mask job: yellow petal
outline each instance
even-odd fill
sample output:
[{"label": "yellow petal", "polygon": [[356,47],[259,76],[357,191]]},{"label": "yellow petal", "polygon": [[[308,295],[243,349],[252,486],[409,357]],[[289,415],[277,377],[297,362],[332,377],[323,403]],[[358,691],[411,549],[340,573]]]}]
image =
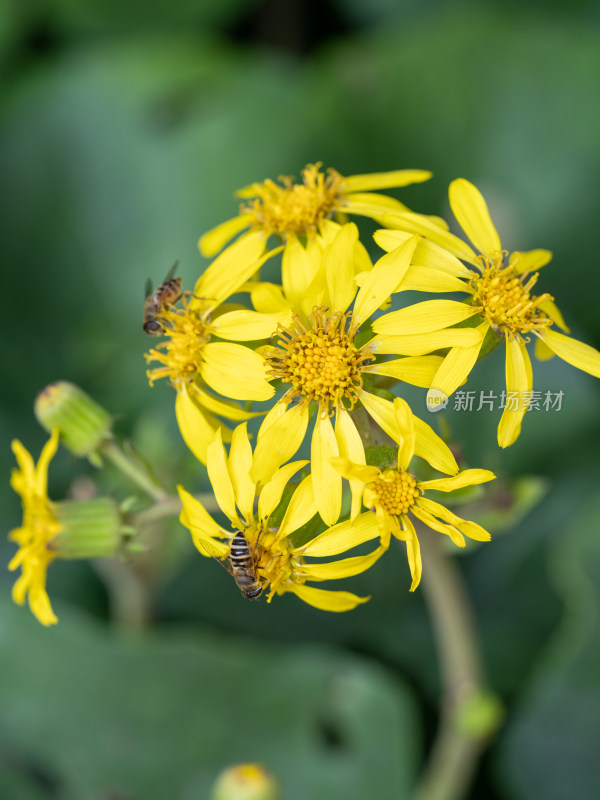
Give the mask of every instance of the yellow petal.
[{"label": "yellow petal", "polygon": [[[180,485],[177,488],[182,504],[182,511],[180,515],[180,520],[182,524],[191,531],[193,535],[198,534],[213,541],[213,537],[222,537],[224,532],[206,510],[200,501],[195,498]],[[219,542],[214,542],[216,548],[222,556],[227,554],[229,547]]]},{"label": "yellow petal", "polygon": [[371,597],[359,597],[349,592],[335,591],[330,591],[307,586],[303,584],[290,584],[288,589],[309,605],[325,611],[340,612],[348,611],[353,609],[357,606],[368,601]]},{"label": "yellow petal", "polygon": [[547,250],[540,249],[532,251],[524,252],[515,251],[510,256],[509,262],[514,268],[515,274],[522,274],[528,272],[535,272],[551,261],[552,257],[552,253]]},{"label": "yellow petal", "polygon": [[362,464],[355,464],[346,457],[339,457],[331,459],[332,466],[344,477],[348,480],[359,482],[364,485],[373,481],[377,478],[380,473],[379,469],[373,466],[369,466]]},{"label": "yellow petal", "polygon": [[220,316],[213,324],[216,336],[223,339],[238,341],[253,341],[268,338],[274,335],[279,324],[286,326],[290,324],[292,317],[292,311],[290,309],[283,312],[265,314],[249,310],[238,310]]},{"label": "yellow petal", "polygon": [[193,384],[189,387],[189,391],[198,404],[208,411],[234,421],[245,421],[263,415],[265,412],[250,412],[245,410],[238,405],[227,401],[221,400],[206,392],[197,385]]},{"label": "yellow petal", "polygon": [[390,188],[403,187],[412,184],[424,182],[432,177],[432,172],[425,170],[406,169],[383,172],[355,175],[344,178],[340,191],[345,194],[352,192],[358,192]]},{"label": "yellow petal", "polygon": [[308,407],[304,405],[297,405],[292,407],[270,424],[266,431],[258,436],[251,473],[251,479],[257,483],[264,483],[268,481],[280,466],[292,458],[302,443],[308,424]]},{"label": "yellow petal", "polygon": [[31,611],[41,624],[47,626],[58,623],[58,619],[52,609],[50,601],[44,587],[29,587],[29,606]]},{"label": "yellow petal", "polygon": [[177,422],[182,436],[187,446],[199,461],[205,464],[206,460],[207,447],[220,423],[215,417],[203,411],[201,407],[195,404],[186,387],[177,393],[175,407]]},{"label": "yellow petal", "polygon": [[492,480],[496,478],[495,474],[489,470],[481,469],[470,469],[459,472],[456,476],[448,478],[438,479],[421,482],[418,485],[420,489],[427,490],[433,490],[446,492],[450,492],[467,486],[481,484]]},{"label": "yellow petal", "polygon": [[285,487],[295,473],[309,462],[304,460],[292,462],[280,468],[266,484],[262,488],[259,498],[258,509],[259,519],[264,520],[268,518],[278,505],[280,501]]},{"label": "yellow petal", "polygon": [[543,342],[541,338],[537,337],[535,339],[534,351],[537,359],[543,361],[551,359],[555,356],[554,352]]},{"label": "yellow petal", "polygon": [[480,331],[474,328],[450,328],[425,334],[399,336],[384,334],[379,334],[371,340],[377,354],[403,354],[413,356],[422,355],[437,350],[455,346],[468,347],[482,342]]},{"label": "yellow petal", "polygon": [[303,479],[293,494],[278,531],[277,538],[283,538],[289,534],[297,530],[312,519],[316,515],[318,511],[315,500],[312,485],[312,475],[309,475]]},{"label": "yellow petal", "polygon": [[[337,442],[340,456],[358,465],[366,465],[365,454],[362,439],[348,411],[340,405],[337,411],[335,429],[335,435]],[[350,478],[350,486],[352,498],[351,516],[352,520],[360,513],[363,488],[363,481]]]},{"label": "yellow petal", "polygon": [[330,460],[339,455],[338,446],[330,419],[327,415],[323,416],[318,412],[311,442],[311,468],[313,476],[313,488],[318,509],[323,521],[328,525],[333,525],[339,517],[341,509],[342,495],[342,480],[340,474],[332,467]]},{"label": "yellow petal", "polygon": [[243,423],[235,428],[233,432],[229,456],[227,463],[228,470],[233,487],[235,502],[247,521],[252,518],[256,487],[249,477],[253,456],[247,430],[247,424]]},{"label": "yellow petal", "polygon": [[323,255],[321,250],[314,247],[305,247],[295,238],[287,241],[282,260],[282,282],[285,295],[296,313],[301,311],[304,298],[320,267]]},{"label": "yellow petal", "polygon": [[387,228],[402,230],[425,237],[429,240],[440,246],[456,257],[475,265],[479,263],[476,255],[473,251],[463,240],[446,230],[434,221],[422,215],[413,213],[402,213],[393,211],[384,214],[381,219],[381,223]]},{"label": "yellow petal", "polygon": [[284,296],[281,286],[268,282],[261,281],[246,284],[249,288],[251,301],[256,311],[265,314],[283,312],[291,309],[290,301]]},{"label": "yellow petal", "polygon": [[565,335],[552,330],[546,330],[539,334],[542,340],[555,354],[568,363],[596,377],[600,377],[600,352],[594,348],[586,344]]},{"label": "yellow petal", "polygon": [[285,396],[274,405],[266,414],[257,435],[257,441],[260,441],[271,425],[272,425],[284,415],[288,408],[289,401],[286,401]]},{"label": "yellow petal", "polygon": [[403,518],[403,522],[408,533],[409,534],[405,541],[406,543],[407,557],[411,574],[412,580],[410,591],[414,591],[418,586],[420,582],[422,574],[422,561],[420,547],[417,535],[412,521],[405,515]]},{"label": "yellow petal", "polygon": [[548,315],[553,321],[557,325],[566,333],[571,332],[565,322],[561,312],[553,301],[548,299],[542,301],[538,304],[540,309]]},{"label": "yellow petal", "polygon": [[456,218],[466,235],[481,253],[486,254],[501,251],[500,239],[491,219],[488,208],[483,197],[477,188],[470,182],[462,178],[453,181],[449,188],[449,197],[452,210]]},{"label": "yellow petal", "polygon": [[357,517],[354,521],[345,521],[330,528],[297,550],[303,555],[315,557],[326,557],[344,552],[373,539],[379,537],[379,528],[375,515],[370,512],[365,512]]},{"label": "yellow petal", "polygon": [[462,533],[463,533],[470,538],[477,541],[487,541],[491,540],[491,536],[489,532],[484,529],[480,524],[467,520],[460,520],[457,524]]},{"label": "yellow petal", "polygon": [[202,378],[211,388],[224,396],[242,400],[268,400],[274,395],[275,390],[268,382],[267,370],[263,358],[249,348],[239,344],[220,342],[209,342],[203,349],[204,360],[200,367],[200,373]]},{"label": "yellow petal", "polygon": [[[472,273],[458,258],[439,245],[424,238],[419,238],[412,260],[411,270],[414,265],[441,271],[457,278],[470,278]],[[374,239],[379,246],[388,252],[403,244],[412,234],[406,231],[380,229],[374,233]]]},{"label": "yellow petal", "polygon": [[358,324],[362,323],[374,313],[393,292],[404,276],[408,268],[417,243],[416,237],[410,239],[394,251],[385,255],[377,261],[373,268],[366,276],[356,298],[353,313],[353,319]]},{"label": "yellow petal", "polygon": [[362,573],[368,569],[389,549],[385,546],[380,546],[371,553],[330,562],[309,564],[304,563],[302,567],[302,574],[307,580],[314,581],[322,581],[346,578]]},{"label": "yellow petal", "polygon": [[377,364],[370,368],[369,372],[376,374],[389,376],[413,385],[425,388],[429,388],[444,359],[439,356],[418,356],[401,358]]},{"label": "yellow petal", "polygon": [[325,259],[326,277],[331,309],[334,311],[345,312],[354,298],[356,291],[356,287],[354,283],[354,258],[355,246],[358,240],[358,229],[353,222],[342,226],[338,234],[326,253]]},{"label": "yellow petal", "polygon": [[217,502],[222,510],[234,525],[241,527],[241,523],[237,513],[233,486],[227,466],[226,454],[222,441],[220,427],[207,449],[207,471]]},{"label": "yellow petal", "polygon": [[451,300],[436,299],[426,301],[386,314],[374,321],[373,328],[374,332],[381,334],[401,335],[430,333],[458,323],[475,315],[477,310],[466,304]]},{"label": "yellow petal", "polygon": [[[527,410],[524,395],[532,391],[531,363],[524,343],[515,339],[506,339],[506,380],[507,394],[506,407],[502,415],[498,428],[498,444],[504,448],[510,446],[518,438],[521,428],[522,419]],[[511,393],[516,393],[516,410],[510,407],[510,399]]]},{"label": "yellow petal", "polygon": [[[413,421],[415,433],[415,454],[425,459],[436,469],[447,474],[455,474],[459,471],[455,459],[447,445],[443,441],[425,422],[413,415]],[[393,438],[397,428],[393,404],[386,400],[361,390],[359,397],[367,411],[384,431]]]},{"label": "yellow petal", "polygon": [[398,464],[401,469],[407,470],[415,451],[415,442],[416,438],[414,422],[414,417],[406,401],[398,397],[393,400],[394,412],[397,434],[394,438],[397,442],[399,446],[398,453]]},{"label": "yellow petal", "polygon": [[445,511],[443,507],[424,498],[419,498],[415,504],[410,509],[412,514],[423,522],[429,527],[437,531],[449,536],[454,544],[459,547],[464,547],[466,543],[462,534],[451,524],[438,520],[435,515],[437,509],[441,509]]},{"label": "yellow petal", "polygon": [[421,291],[433,293],[450,292],[464,292],[468,291],[466,283],[462,280],[441,270],[412,264],[403,278],[396,288],[394,292],[409,291]]},{"label": "yellow petal", "polygon": [[198,244],[201,254],[206,257],[211,257],[217,253],[235,236],[240,232],[252,224],[252,215],[239,215],[217,226],[206,233],[200,239]]},{"label": "yellow petal", "polygon": [[435,402],[432,398],[432,391],[435,395],[435,399],[439,398],[439,392],[448,397],[460,386],[466,381],[478,358],[485,334],[489,328],[489,324],[485,322],[477,328],[482,336],[481,341],[473,346],[467,348],[455,347],[450,349],[430,383],[431,389],[427,396],[427,408],[435,407]]},{"label": "yellow petal", "polygon": [[35,471],[35,487],[39,495],[47,495],[47,475],[50,462],[56,453],[59,442],[59,430],[54,428],[49,439],[43,446]]},{"label": "yellow petal", "polygon": [[356,214],[369,216],[376,215],[380,215],[384,211],[390,210],[404,212],[411,212],[407,206],[391,196],[379,194],[374,192],[354,192],[343,200],[343,211],[347,214]]}]

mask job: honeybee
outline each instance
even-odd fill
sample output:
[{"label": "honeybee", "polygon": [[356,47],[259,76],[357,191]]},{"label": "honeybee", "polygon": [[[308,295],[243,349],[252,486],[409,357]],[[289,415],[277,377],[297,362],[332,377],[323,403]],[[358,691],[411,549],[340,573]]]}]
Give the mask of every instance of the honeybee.
[{"label": "honeybee", "polygon": [[241,531],[237,531],[231,542],[229,556],[231,567],[231,573],[235,581],[243,596],[248,599],[255,599],[259,597],[263,590],[263,586],[257,573],[254,554],[250,545],[243,533]]},{"label": "honeybee", "polygon": [[163,334],[165,329],[164,323],[161,317],[161,313],[170,308],[178,300],[181,295],[181,291],[182,279],[173,277],[179,261],[176,261],[163,283],[152,292],[151,287],[147,285],[146,299],[144,307],[143,322],[143,329],[146,334],[153,336],[159,336]]}]

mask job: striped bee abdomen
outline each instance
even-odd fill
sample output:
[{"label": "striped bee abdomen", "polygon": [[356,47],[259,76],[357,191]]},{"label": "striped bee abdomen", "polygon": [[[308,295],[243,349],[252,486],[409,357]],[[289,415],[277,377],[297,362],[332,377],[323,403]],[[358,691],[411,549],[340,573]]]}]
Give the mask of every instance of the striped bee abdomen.
[{"label": "striped bee abdomen", "polygon": [[245,598],[252,599],[257,598],[262,592],[262,586],[258,577],[254,561],[254,556],[250,545],[242,532],[238,530],[232,540],[230,547],[229,559],[230,559],[233,577]]}]

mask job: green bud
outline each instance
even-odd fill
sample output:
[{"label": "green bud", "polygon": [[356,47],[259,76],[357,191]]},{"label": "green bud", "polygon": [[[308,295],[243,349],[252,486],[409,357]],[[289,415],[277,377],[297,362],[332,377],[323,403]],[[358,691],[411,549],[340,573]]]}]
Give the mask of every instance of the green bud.
[{"label": "green bud", "polygon": [[98,461],[97,451],[104,441],[112,437],[112,417],[88,395],[76,385],[63,381],[58,381],[47,386],[36,398],[34,409],[36,418],[48,432],[58,428],[62,444],[76,456],[89,458],[93,463]]},{"label": "green bud", "polygon": [[504,709],[502,703],[496,695],[488,690],[481,689],[468,696],[457,710],[456,720],[458,728],[466,735],[474,739],[483,739],[493,734],[499,728],[504,716]]},{"label": "green bud", "polygon": [[220,774],[213,787],[212,800],[280,800],[282,795],[277,780],[260,764],[241,764],[229,768]]},{"label": "green bud", "polygon": [[123,528],[117,504],[112,498],[104,497],[81,501],[64,501],[51,504],[57,520],[63,528],[52,542],[52,547],[59,559],[81,559],[113,556],[121,547]]}]

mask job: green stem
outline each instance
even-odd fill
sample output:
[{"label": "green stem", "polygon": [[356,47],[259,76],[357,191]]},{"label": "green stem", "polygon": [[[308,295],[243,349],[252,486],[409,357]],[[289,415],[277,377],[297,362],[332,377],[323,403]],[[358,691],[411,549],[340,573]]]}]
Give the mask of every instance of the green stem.
[{"label": "green stem", "polygon": [[107,459],[118,469],[126,475],[146,493],[159,503],[166,500],[168,496],[165,491],[161,488],[151,476],[147,470],[124,452],[114,439],[110,439],[103,443],[99,451],[101,455]]},{"label": "green stem", "polygon": [[446,553],[441,536],[428,530],[419,530],[424,562],[423,583],[439,656],[442,690],[440,718],[438,729],[429,760],[416,791],[413,800],[458,800],[465,796],[473,776],[478,759],[491,732],[498,725],[499,717],[493,715],[482,725],[472,725],[470,729],[465,723],[465,714],[477,705],[488,700],[483,687],[483,667],[478,646],[473,614],[461,576],[453,558]]}]

